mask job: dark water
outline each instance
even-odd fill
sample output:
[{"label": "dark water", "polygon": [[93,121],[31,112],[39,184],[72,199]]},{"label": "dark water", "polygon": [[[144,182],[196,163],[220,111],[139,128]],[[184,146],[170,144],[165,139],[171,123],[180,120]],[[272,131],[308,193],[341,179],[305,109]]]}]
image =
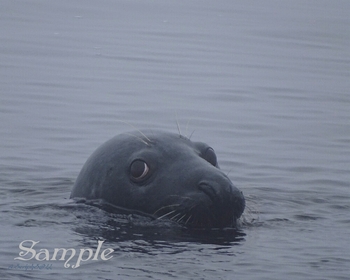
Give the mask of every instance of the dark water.
[{"label": "dark water", "polygon": [[[0,279],[348,279],[350,256],[350,92],[350,5],[347,1],[169,1],[4,1],[0,3],[0,208],[1,234]],[[194,235],[182,232],[172,226],[154,224],[132,216],[114,216],[94,207],[74,203],[68,199],[73,183],[87,157],[104,141],[119,133],[132,129],[126,122],[140,128],[154,128],[177,132],[176,119],[184,135],[193,133],[192,140],[209,143],[217,152],[220,166],[243,192],[248,200],[244,224],[239,232],[218,232]],[[102,247],[115,249],[112,259],[85,262],[78,269],[64,268],[63,261],[16,261],[20,251],[18,247],[23,240],[40,241],[36,250],[47,248],[51,253],[54,248],[96,248],[98,239],[106,241]],[[25,264],[51,264],[50,269],[22,269]]]}]

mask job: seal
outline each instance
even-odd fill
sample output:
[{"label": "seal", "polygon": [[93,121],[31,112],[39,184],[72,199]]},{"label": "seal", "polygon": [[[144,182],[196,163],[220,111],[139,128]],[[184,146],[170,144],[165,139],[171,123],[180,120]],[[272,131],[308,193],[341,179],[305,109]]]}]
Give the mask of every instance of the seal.
[{"label": "seal", "polygon": [[158,219],[170,219],[187,227],[196,228],[214,228],[235,227],[237,219],[242,215],[245,207],[245,200],[242,192],[233,185],[231,181],[219,168],[216,155],[213,148],[202,142],[193,142],[188,138],[178,134],[160,131],[134,131],[118,135],[101,145],[87,160],[77,178],[71,193],[71,198],[83,198],[87,200],[101,200],[118,208],[141,212],[152,216]]}]

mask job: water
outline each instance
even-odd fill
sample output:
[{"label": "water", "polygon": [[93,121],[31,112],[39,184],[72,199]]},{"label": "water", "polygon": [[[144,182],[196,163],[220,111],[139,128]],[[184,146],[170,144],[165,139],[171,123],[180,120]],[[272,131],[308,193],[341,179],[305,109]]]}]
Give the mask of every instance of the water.
[{"label": "water", "polygon": [[[347,279],[349,273],[350,199],[350,99],[349,88],[350,4],[346,1],[137,1],[6,1],[1,1],[0,18],[0,157],[1,235],[0,274],[2,279],[128,279]],[[70,191],[80,169],[89,155],[103,142],[115,135],[132,129],[126,122],[140,128],[154,128],[177,132],[176,119],[184,135],[193,133],[192,140],[207,142],[216,150],[221,168],[244,193],[248,201],[245,216],[246,222],[237,236],[223,232],[210,235],[187,235],[174,228],[140,221],[137,217],[116,217],[97,208],[76,204],[69,199]],[[40,262],[52,265],[50,269],[33,270],[11,269],[11,265],[39,264],[38,261],[17,261],[20,241],[27,240],[41,241],[36,249],[71,248],[97,248],[97,239],[105,240],[103,247],[115,249],[112,259],[86,262],[76,269],[64,268],[62,261]]]}]

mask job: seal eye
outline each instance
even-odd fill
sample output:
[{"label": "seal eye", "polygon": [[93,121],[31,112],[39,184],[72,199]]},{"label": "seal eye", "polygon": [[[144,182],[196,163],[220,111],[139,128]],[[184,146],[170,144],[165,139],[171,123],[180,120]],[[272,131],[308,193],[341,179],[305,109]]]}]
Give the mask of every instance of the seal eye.
[{"label": "seal eye", "polygon": [[217,166],[217,158],[214,150],[213,149],[209,147],[209,149],[208,147],[204,154],[204,159],[214,166]]},{"label": "seal eye", "polygon": [[140,160],[136,160],[134,161],[133,161],[130,167],[130,173],[133,179],[136,180],[140,180],[144,178],[148,173],[149,172],[149,168],[145,161]]}]

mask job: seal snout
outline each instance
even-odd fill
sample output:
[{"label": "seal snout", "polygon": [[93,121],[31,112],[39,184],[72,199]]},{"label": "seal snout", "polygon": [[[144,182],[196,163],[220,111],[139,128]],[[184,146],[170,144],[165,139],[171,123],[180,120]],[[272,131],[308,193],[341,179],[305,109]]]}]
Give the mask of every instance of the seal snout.
[{"label": "seal snout", "polygon": [[245,200],[243,195],[241,191],[235,187],[229,179],[221,174],[214,176],[209,180],[201,180],[198,184],[198,188],[201,192],[205,194],[208,199],[204,199],[203,201],[206,205],[207,209],[211,212],[213,220],[212,223],[219,227],[231,226],[236,224],[236,220],[241,216],[244,210],[245,206]]}]

